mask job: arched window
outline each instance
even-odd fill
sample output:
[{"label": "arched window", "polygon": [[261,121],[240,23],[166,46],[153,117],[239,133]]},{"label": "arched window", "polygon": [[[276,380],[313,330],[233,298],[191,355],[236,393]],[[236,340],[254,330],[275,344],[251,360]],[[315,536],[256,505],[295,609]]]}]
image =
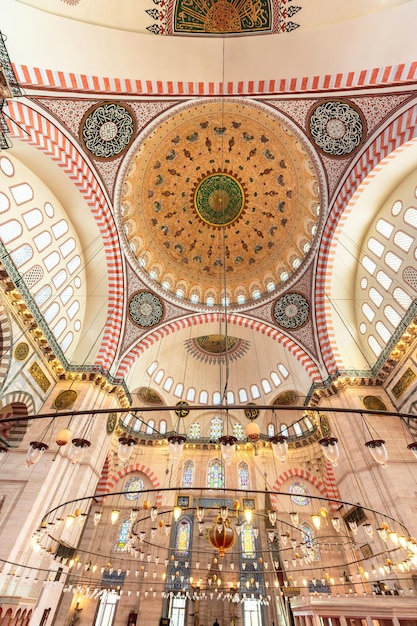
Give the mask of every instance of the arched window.
[{"label": "arched window", "polygon": [[313,430],[313,425],[309,417],[307,416],[304,417],[304,422],[308,429],[309,430]]},{"label": "arched window", "polygon": [[195,463],[191,460],[187,460],[184,464],[183,468],[182,483],[182,488],[190,488],[193,486],[195,471]]},{"label": "arched window", "polygon": [[189,434],[189,438],[192,439],[199,439],[200,437],[200,424],[196,422],[195,422],[190,425]]},{"label": "arched window", "polygon": [[250,388],[251,395],[253,400],[260,398],[261,395],[258,387],[256,384],[252,384]]},{"label": "arched window", "polygon": [[161,420],[159,424],[159,431],[161,434],[165,434],[167,429],[167,423],[165,420]]},{"label": "arched window", "polygon": [[267,394],[271,392],[272,390],[271,386],[268,380],[264,378],[261,382],[264,393]]},{"label": "arched window", "polygon": [[200,404],[207,404],[208,402],[208,393],[205,389],[200,392],[199,399]]},{"label": "arched window", "polygon": [[280,428],[281,434],[282,435],[286,437],[288,437],[288,428],[286,424],[281,424]]},{"label": "arched window", "polygon": [[33,254],[33,250],[31,246],[27,244],[24,244],[18,248],[11,253],[11,257],[14,263],[17,268],[21,267],[22,265],[32,258]]},{"label": "arched window", "polygon": [[298,436],[302,436],[302,430],[300,424],[297,422],[296,421],[293,425],[294,431],[297,437]]},{"label": "arched window", "polygon": [[240,388],[238,392],[239,396],[239,401],[243,403],[248,401],[248,397],[247,392],[244,388]]},{"label": "arched window", "polygon": [[302,541],[308,549],[310,556],[315,560],[320,560],[320,555],[318,545],[313,528],[308,523],[304,522],[300,524],[301,537],[302,535]]},{"label": "arched window", "polygon": [[222,435],[223,425],[222,421],[219,417],[215,417],[211,420],[210,427],[210,440],[213,441],[218,440]]},{"label": "arched window", "polygon": [[242,442],[245,438],[245,432],[242,424],[238,423],[234,423],[232,429],[232,433],[235,438]]},{"label": "arched window", "polygon": [[194,402],[195,398],[196,392],[195,388],[191,387],[187,390],[186,396],[186,400],[190,402]]},{"label": "arched window", "polygon": [[175,387],[174,394],[175,397],[181,398],[183,393],[183,385],[182,383],[178,383]]},{"label": "arched window", "polygon": [[61,219],[61,220],[53,225],[52,226],[52,230],[55,238],[58,239],[66,233],[68,232],[69,227],[67,222],[65,219]]},{"label": "arched window", "polygon": [[35,236],[33,240],[38,251],[41,252],[47,248],[52,242],[52,238],[49,232],[50,231],[44,231],[39,234]]},{"label": "arched window", "polygon": [[154,432],[155,425],[155,421],[152,419],[147,422],[146,433],[147,434],[153,434]]},{"label": "arched window", "polygon": [[175,541],[175,555],[179,556],[188,557],[190,548],[191,526],[191,522],[187,519],[182,519],[178,522]]},{"label": "arched window", "polygon": [[122,520],[118,526],[115,544],[114,543],[113,551],[121,552],[125,552],[127,550],[127,546],[129,538],[131,523],[130,518],[125,518],[127,519]]},{"label": "arched window", "polygon": [[43,214],[39,209],[35,208],[26,213],[22,214],[23,219],[28,229],[30,230],[41,224],[43,221]]},{"label": "arched window", "polygon": [[172,377],[168,377],[165,381],[163,387],[163,389],[167,391],[167,392],[171,392],[170,391],[174,382]]},{"label": "arched window", "polygon": [[144,480],[140,476],[135,476],[128,479],[125,484],[124,489],[124,494],[126,499],[131,501],[139,499],[140,494],[145,488]]},{"label": "arched window", "polygon": [[277,387],[281,384],[281,380],[278,375],[275,371],[272,371],[270,374],[271,379],[275,387]]},{"label": "arched window", "polygon": [[274,436],[275,434],[275,428],[274,424],[271,423],[267,425],[267,436],[270,438]]},{"label": "arched window", "polygon": [[238,480],[239,488],[242,489],[250,489],[250,477],[249,468],[248,464],[244,461],[241,461],[238,466]]},{"label": "arched window", "polygon": [[251,559],[255,558],[256,554],[255,543],[255,538],[252,524],[248,523],[242,524],[241,533],[241,539],[242,557],[246,559]]},{"label": "arched window", "polygon": [[208,468],[207,483],[208,488],[213,489],[220,489],[224,487],[224,470],[223,463],[218,459],[213,459],[209,464]]}]

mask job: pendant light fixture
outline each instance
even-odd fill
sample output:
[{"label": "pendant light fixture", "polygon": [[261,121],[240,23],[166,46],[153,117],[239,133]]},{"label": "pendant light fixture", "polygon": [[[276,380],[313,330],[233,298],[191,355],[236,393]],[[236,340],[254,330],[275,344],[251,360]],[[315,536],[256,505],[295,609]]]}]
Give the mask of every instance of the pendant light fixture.
[{"label": "pendant light fixture", "polygon": [[376,439],[365,442],[365,444],[368,448],[374,460],[384,468],[387,466],[388,454],[385,445],[385,441],[381,439]]},{"label": "pendant light fixture", "polygon": [[335,437],[327,437],[320,439],[318,443],[321,445],[323,453],[325,457],[333,466],[333,467],[337,466],[340,454],[338,446],[338,439]]}]

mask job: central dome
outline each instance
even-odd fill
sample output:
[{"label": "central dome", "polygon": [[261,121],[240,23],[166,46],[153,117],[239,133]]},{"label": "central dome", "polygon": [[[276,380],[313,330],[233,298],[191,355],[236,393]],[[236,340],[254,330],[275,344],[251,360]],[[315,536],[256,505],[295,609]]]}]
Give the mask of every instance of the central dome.
[{"label": "central dome", "polygon": [[176,298],[204,305],[222,305],[225,286],[230,306],[246,304],[267,295],[273,297],[305,259],[316,231],[319,214],[319,187],[314,165],[298,133],[266,106],[233,100],[209,100],[177,107],[156,120],[147,134],[138,140],[123,180],[119,220],[119,228],[130,258],[150,287],[157,290],[161,288]]}]

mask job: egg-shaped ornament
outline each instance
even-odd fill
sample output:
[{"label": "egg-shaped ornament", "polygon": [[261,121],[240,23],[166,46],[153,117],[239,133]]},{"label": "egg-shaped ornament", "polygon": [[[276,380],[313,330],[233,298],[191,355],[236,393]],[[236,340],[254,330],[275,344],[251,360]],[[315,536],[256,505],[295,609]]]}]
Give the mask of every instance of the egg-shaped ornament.
[{"label": "egg-shaped ornament", "polygon": [[63,429],[62,429],[57,433],[56,438],[56,444],[61,447],[67,445],[68,442],[72,439],[72,435],[70,430],[67,428]]},{"label": "egg-shaped ornament", "polygon": [[258,440],[260,436],[260,429],[257,423],[256,423],[252,421],[247,424],[246,429],[246,434],[249,440],[254,442]]}]

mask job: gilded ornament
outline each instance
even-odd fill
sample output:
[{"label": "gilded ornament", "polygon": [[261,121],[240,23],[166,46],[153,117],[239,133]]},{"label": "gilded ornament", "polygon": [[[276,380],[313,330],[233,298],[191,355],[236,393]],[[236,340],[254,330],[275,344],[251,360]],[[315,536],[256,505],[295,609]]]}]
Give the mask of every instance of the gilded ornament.
[{"label": "gilded ornament", "polygon": [[29,367],[29,371],[32,376],[41,389],[45,392],[49,389],[51,383],[37,362],[35,362]]},{"label": "gilded ornament", "polygon": [[14,352],[14,356],[17,361],[22,361],[26,359],[29,353],[29,345],[25,342],[21,342],[16,345]]},{"label": "gilded ornament", "polygon": [[78,393],[75,390],[69,389],[60,392],[57,396],[54,401],[54,408],[58,410],[68,409],[68,408],[72,407],[78,397]]}]

